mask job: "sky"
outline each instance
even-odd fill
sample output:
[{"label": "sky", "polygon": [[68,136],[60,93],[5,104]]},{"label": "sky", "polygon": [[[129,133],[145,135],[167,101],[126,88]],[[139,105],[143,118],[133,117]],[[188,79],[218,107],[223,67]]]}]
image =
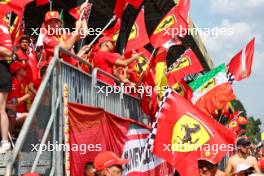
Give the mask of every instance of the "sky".
[{"label": "sky", "polygon": [[251,76],[249,78],[233,84],[235,94],[245,107],[249,116],[253,116],[256,118],[260,118],[262,122],[262,131],[264,131],[264,53],[264,0],[249,0],[245,1],[237,0],[191,0],[191,4],[190,15],[196,25],[197,26],[202,29],[210,28],[212,31],[217,29],[218,31],[225,30],[230,32],[218,32],[218,36],[214,33],[202,35],[202,39],[204,42],[209,54],[213,61],[215,66],[216,66],[222,63],[228,63],[231,58],[244,47],[254,36],[256,37],[255,50],[255,54]]}]

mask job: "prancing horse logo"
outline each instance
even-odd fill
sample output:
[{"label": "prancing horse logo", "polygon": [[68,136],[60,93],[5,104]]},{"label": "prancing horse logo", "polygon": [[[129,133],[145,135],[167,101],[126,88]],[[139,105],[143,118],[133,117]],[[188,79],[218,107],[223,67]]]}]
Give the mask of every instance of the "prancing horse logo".
[{"label": "prancing horse logo", "polygon": [[177,152],[190,152],[196,150],[201,146],[207,143],[210,139],[210,135],[204,125],[200,122],[198,118],[194,117],[195,116],[184,114],[186,115],[183,115],[179,118],[174,126],[173,131],[173,133],[171,141],[172,147],[172,151]]}]

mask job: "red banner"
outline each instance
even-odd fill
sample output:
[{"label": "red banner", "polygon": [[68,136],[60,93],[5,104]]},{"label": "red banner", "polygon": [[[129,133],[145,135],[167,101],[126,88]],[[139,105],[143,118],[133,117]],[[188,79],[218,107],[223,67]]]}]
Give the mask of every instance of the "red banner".
[{"label": "red banner", "polygon": [[98,153],[102,151],[112,151],[121,157],[129,159],[129,163],[123,167],[124,169],[125,175],[136,175],[134,174],[145,176],[157,173],[164,173],[168,175],[172,173],[172,168],[162,160],[152,155],[149,151],[144,158],[142,166],[139,168],[143,152],[149,132],[149,127],[130,119],[119,117],[107,112],[100,108],[91,107],[79,104],[69,103],[68,106],[69,121],[70,127],[69,131],[70,141],[70,164],[71,176],[82,176],[85,163],[93,160]]}]

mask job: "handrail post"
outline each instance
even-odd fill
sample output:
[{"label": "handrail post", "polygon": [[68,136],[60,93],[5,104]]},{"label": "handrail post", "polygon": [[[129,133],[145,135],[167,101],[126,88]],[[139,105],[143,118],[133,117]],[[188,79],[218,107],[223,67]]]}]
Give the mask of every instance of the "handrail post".
[{"label": "handrail post", "polygon": [[[57,68],[58,68],[57,76],[58,78],[58,96],[57,94],[59,101],[59,113],[60,115],[58,117],[58,143],[62,145],[64,133],[63,132],[64,128],[63,127],[64,117],[63,113],[64,109],[62,108],[64,108],[62,100],[62,88],[63,90],[62,84],[62,80],[61,73],[62,75],[61,68],[61,64],[59,64]],[[61,150],[60,147],[58,152],[57,153],[58,155],[57,160],[58,158],[56,167],[57,169],[57,176],[63,175],[63,156],[63,152],[65,151],[59,151]]]},{"label": "handrail post", "polygon": [[91,96],[93,105],[96,106],[97,104],[97,91],[96,93],[97,86],[96,88],[97,84],[97,74],[99,69],[98,68],[94,68],[94,70],[92,72],[92,86],[91,88],[92,94]]}]

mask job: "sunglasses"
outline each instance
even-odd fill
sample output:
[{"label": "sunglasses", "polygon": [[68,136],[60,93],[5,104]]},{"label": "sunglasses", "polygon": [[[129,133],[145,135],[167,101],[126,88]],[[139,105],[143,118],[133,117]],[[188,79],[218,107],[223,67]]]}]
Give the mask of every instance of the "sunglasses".
[{"label": "sunglasses", "polygon": [[209,170],[215,169],[217,166],[217,165],[212,164],[208,162],[202,161],[201,163],[199,160],[198,164],[198,168],[200,169],[207,168]]}]

